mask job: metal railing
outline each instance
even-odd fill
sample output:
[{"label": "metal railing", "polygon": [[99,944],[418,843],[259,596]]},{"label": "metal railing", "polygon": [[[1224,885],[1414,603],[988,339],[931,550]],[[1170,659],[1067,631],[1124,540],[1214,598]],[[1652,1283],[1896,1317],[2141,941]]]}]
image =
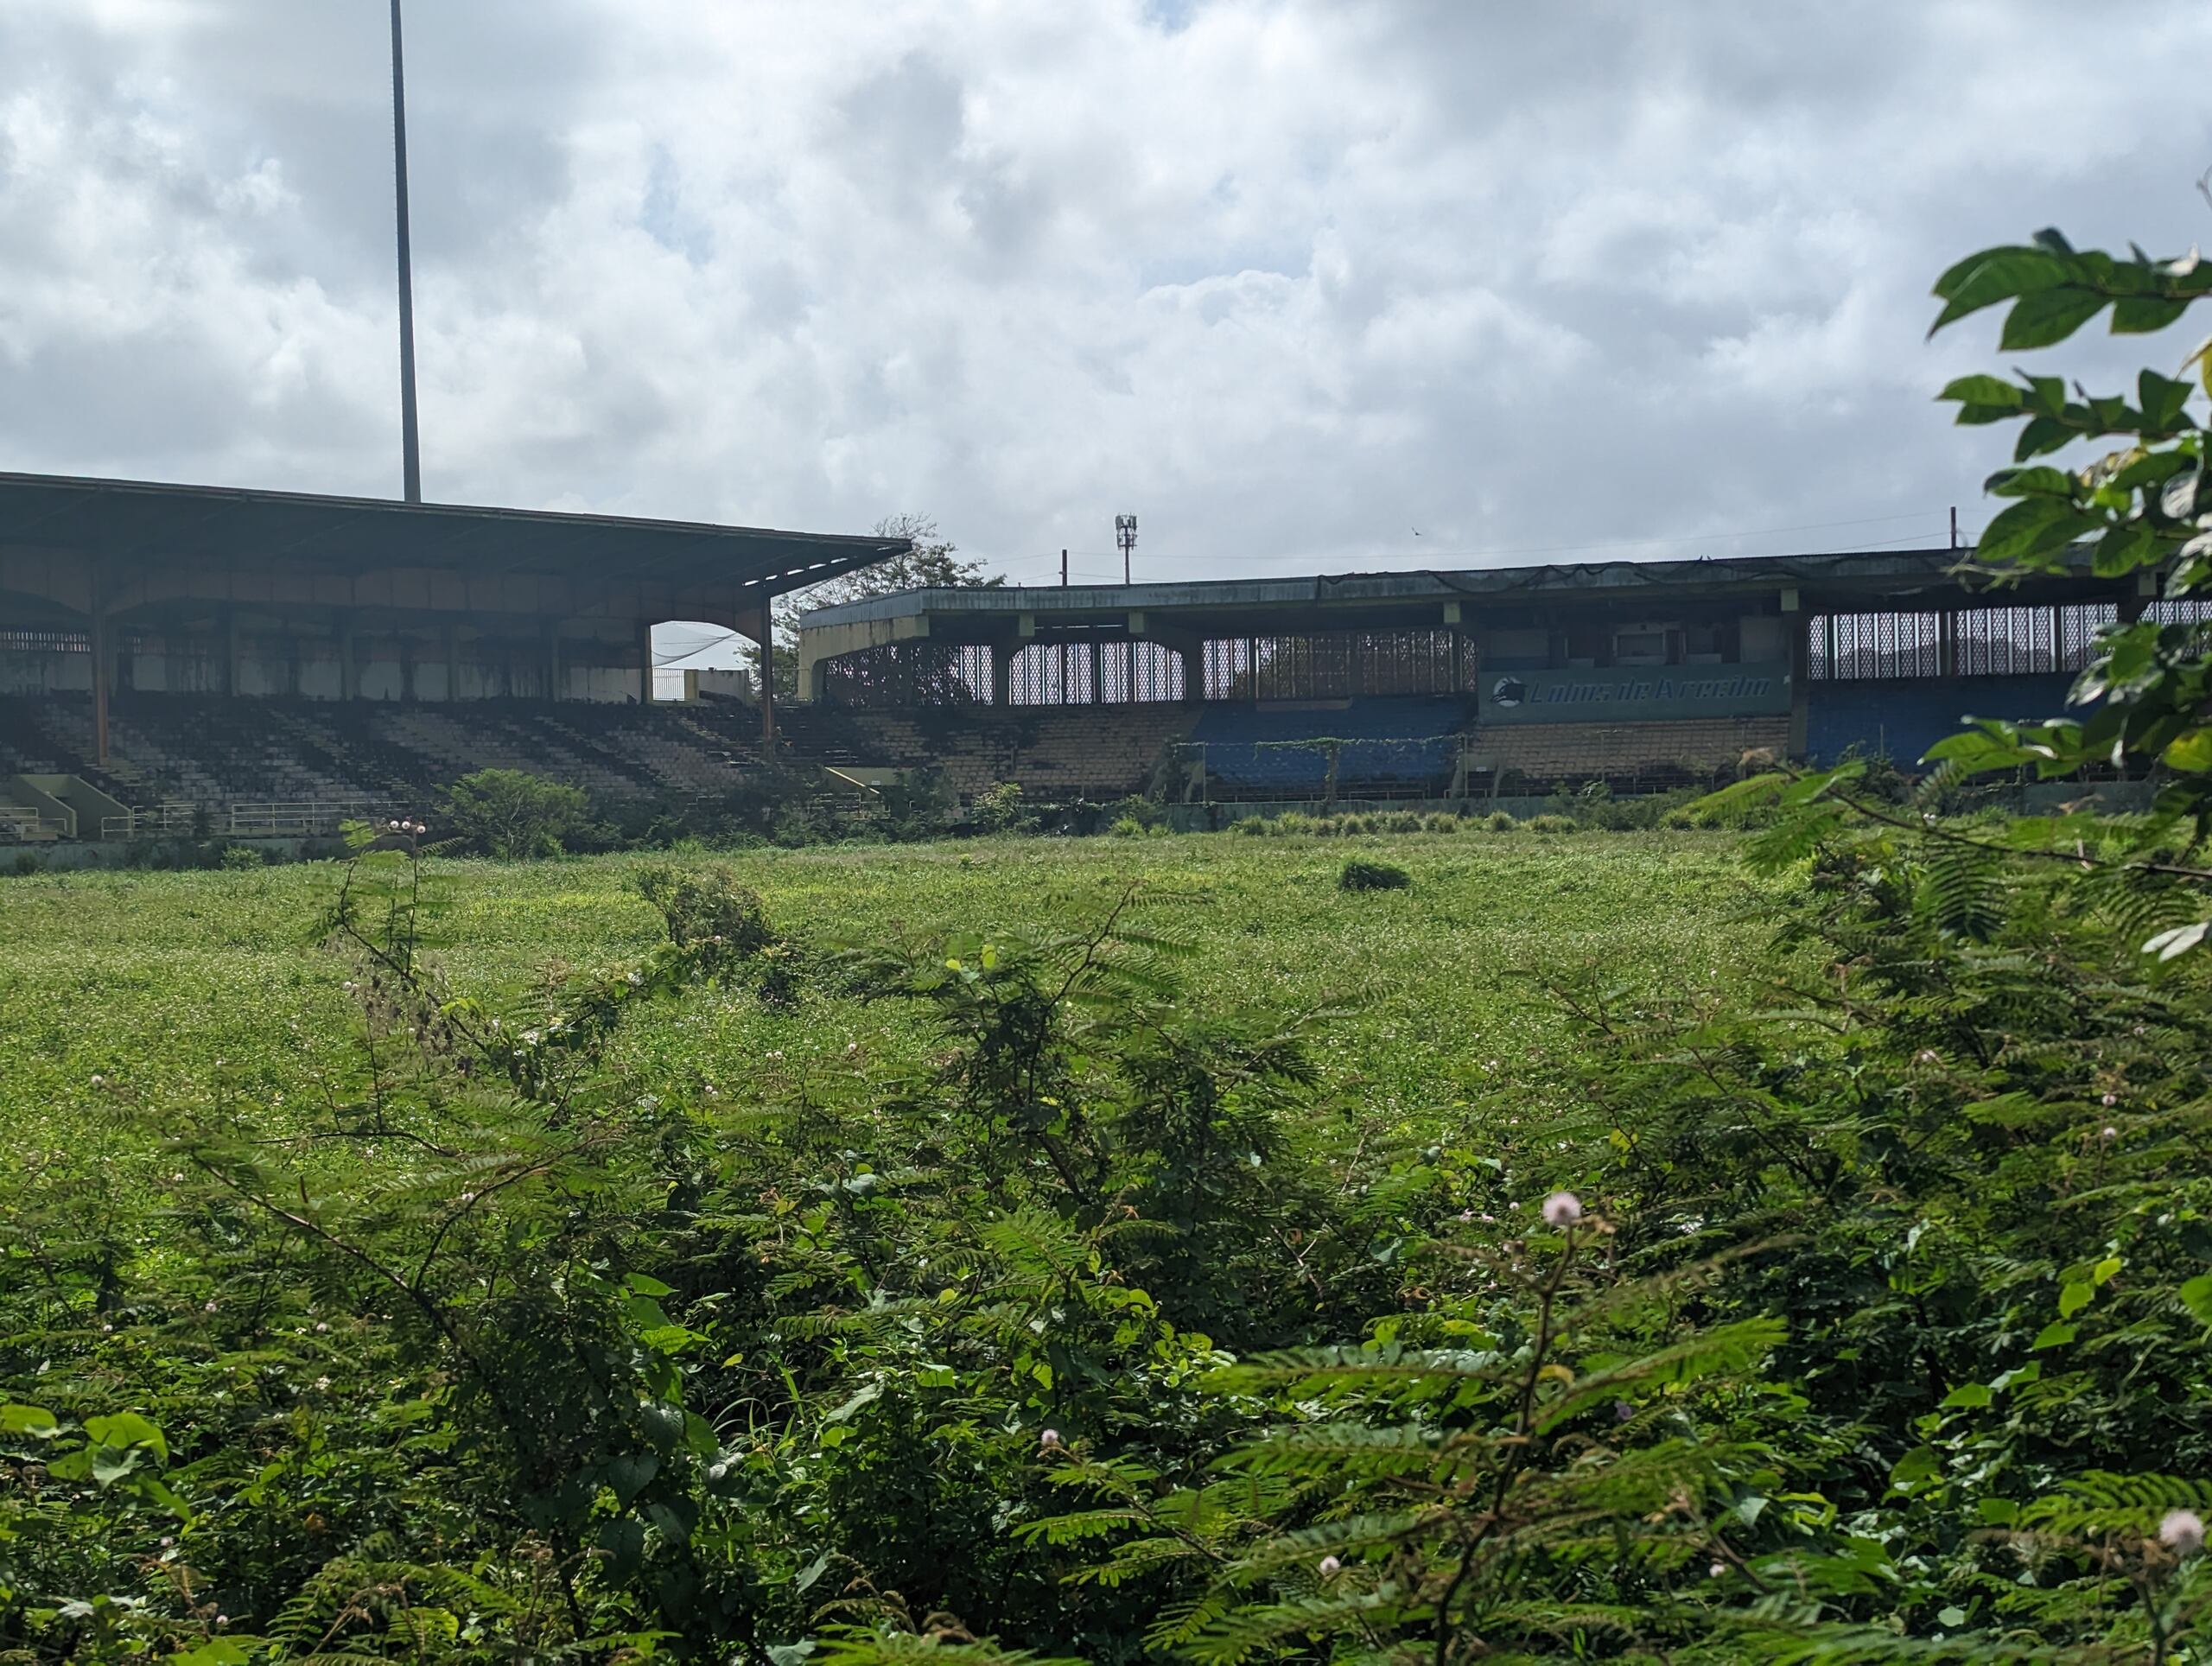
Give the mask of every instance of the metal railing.
[{"label": "metal railing", "polygon": [[101,838],[317,836],[335,834],[347,821],[387,819],[397,812],[389,801],[365,798],[320,800],[243,802],[210,805],[172,802],[101,818]]},{"label": "metal railing", "polygon": [[64,836],[65,824],[60,818],[42,815],[35,809],[11,804],[0,804],[0,845],[51,842]]}]

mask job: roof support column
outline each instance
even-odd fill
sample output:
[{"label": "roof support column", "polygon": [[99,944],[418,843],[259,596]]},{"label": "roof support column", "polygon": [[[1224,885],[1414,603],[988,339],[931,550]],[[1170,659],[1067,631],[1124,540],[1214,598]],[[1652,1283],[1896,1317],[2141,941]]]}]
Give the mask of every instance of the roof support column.
[{"label": "roof support column", "polygon": [[760,709],[764,753],[772,755],[776,737],[772,598],[764,596],[757,605],[741,611],[733,626],[740,634],[751,638],[758,645],[759,705]]},{"label": "roof support column", "polygon": [[652,627],[650,622],[640,621],[636,627],[636,642],[639,669],[639,703],[645,705],[652,703],[655,696],[654,654],[652,641]]},{"label": "roof support column", "polygon": [[[1780,607],[1787,641],[1790,704],[1789,757],[1802,760],[1806,755],[1808,741],[1809,670],[1810,651],[1808,619],[1803,612],[1799,591],[1793,587],[1781,590]],[[1833,673],[1833,650],[1828,661]]]},{"label": "roof support column", "polygon": [[563,698],[563,671],[558,620],[546,622],[543,627],[545,697],[550,703]]},{"label": "roof support column", "polygon": [[349,702],[358,699],[359,692],[355,641],[350,616],[342,611],[335,616],[335,633],[339,654],[340,695],[342,700]]},{"label": "roof support column", "polygon": [[461,697],[459,626],[449,621],[442,628],[442,645],[447,674],[446,701],[449,703],[457,703]]},{"label": "roof support column", "polygon": [[226,696],[236,699],[242,692],[241,643],[236,607],[226,603],[222,610],[224,671],[223,690]]},{"label": "roof support column", "polygon": [[1005,709],[1012,705],[1012,674],[1013,662],[1020,647],[1020,644],[1001,641],[990,644],[992,671],[992,703],[996,708]]},{"label": "roof support column", "polygon": [[109,696],[113,677],[112,637],[97,568],[92,577],[92,605],[90,626],[95,748],[95,762],[104,770],[109,762]]}]

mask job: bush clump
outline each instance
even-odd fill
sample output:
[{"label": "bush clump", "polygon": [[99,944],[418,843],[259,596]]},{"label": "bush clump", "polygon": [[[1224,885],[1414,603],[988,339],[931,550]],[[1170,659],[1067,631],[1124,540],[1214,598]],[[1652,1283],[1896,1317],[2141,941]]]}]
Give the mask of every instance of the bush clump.
[{"label": "bush clump", "polygon": [[461,778],[446,789],[444,818],[456,837],[478,853],[505,860],[560,855],[564,839],[583,826],[589,801],[582,790],[517,770],[486,768]]},{"label": "bush clump", "polygon": [[1411,875],[1405,870],[1394,865],[1355,859],[1345,863],[1339,875],[1338,888],[1350,893],[1408,888],[1412,883]]}]

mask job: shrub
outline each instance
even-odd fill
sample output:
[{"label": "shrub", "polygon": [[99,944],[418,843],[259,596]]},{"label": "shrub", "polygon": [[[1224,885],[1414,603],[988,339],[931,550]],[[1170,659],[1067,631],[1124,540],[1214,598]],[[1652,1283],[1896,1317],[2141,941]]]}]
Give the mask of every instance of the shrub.
[{"label": "shrub", "polygon": [[1123,815],[1115,820],[1109,830],[1112,837],[1128,838],[1142,836],[1147,830],[1145,824],[1134,816]]},{"label": "shrub", "polygon": [[1571,833],[1578,830],[1578,823],[1573,817],[1554,813],[1543,813],[1532,817],[1527,824],[1531,831],[1540,834],[1558,834]]},{"label": "shrub", "polygon": [[1230,825],[1230,831],[1243,836],[1268,836],[1271,831],[1271,825],[1266,818],[1256,817],[1248,817],[1232,822]]},{"label": "shrub", "polygon": [[1315,818],[1301,812],[1291,811],[1277,817],[1272,823],[1274,832],[1285,836],[1317,833],[1321,827]]},{"label": "shrub", "polygon": [[231,843],[221,849],[219,864],[223,869],[235,871],[257,869],[267,865],[261,851],[253,847]]},{"label": "shrub", "polygon": [[738,881],[733,871],[719,863],[689,871],[658,864],[640,869],[632,881],[634,889],[662,915],[669,940],[681,950],[715,944],[727,958],[750,958],[777,940],[760,896]]},{"label": "shrub", "polygon": [[1026,804],[1020,784],[1014,782],[1001,782],[976,795],[970,810],[976,830],[986,834],[1007,834],[1026,832],[1035,827],[1037,817]]},{"label": "shrub", "polygon": [[1454,833],[1463,827],[1461,817],[1446,811],[1429,814],[1423,821],[1424,829],[1432,833]]},{"label": "shrub", "polygon": [[1376,818],[1378,830],[1394,834],[1410,834],[1422,831],[1425,824],[1423,817],[1415,811],[1396,811]]},{"label": "shrub", "polygon": [[502,860],[560,855],[563,840],[582,824],[588,804],[582,790],[516,770],[489,768],[463,777],[446,789],[443,814],[454,836],[473,849]]},{"label": "shrub", "polygon": [[1510,813],[1502,811],[1491,811],[1479,823],[1486,830],[1492,832],[1512,832],[1520,824]]},{"label": "shrub", "polygon": [[1340,889],[1350,892],[1401,889],[1409,887],[1412,882],[1410,874],[1405,870],[1393,865],[1355,859],[1345,863],[1339,875],[1338,885]]}]

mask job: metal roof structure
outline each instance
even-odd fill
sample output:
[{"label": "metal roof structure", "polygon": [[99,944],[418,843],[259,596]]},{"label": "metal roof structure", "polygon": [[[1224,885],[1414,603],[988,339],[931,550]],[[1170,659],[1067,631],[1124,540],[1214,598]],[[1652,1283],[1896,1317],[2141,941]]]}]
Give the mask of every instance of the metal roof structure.
[{"label": "metal roof structure", "polygon": [[837,536],[622,517],[398,501],[212,486],[0,473],[0,559],[10,555],[90,559],[123,569],[218,564],[234,570],[276,570],[313,577],[348,578],[397,568],[489,577],[607,578],[684,591],[705,587],[751,602],[841,575],[906,551],[905,538]]},{"label": "metal roof structure", "polygon": [[[933,588],[913,590],[805,612],[799,621],[807,631],[928,618],[934,635],[958,635],[964,626],[983,630],[1027,615],[1037,632],[1135,613],[1199,624],[1230,619],[1305,620],[1344,609],[1383,623],[1394,611],[1433,619],[1437,604],[1466,601],[1489,608],[1759,595],[1770,601],[1784,589],[1796,591],[1806,607],[1901,606],[1917,595],[1953,601],[1990,583],[1962,571],[1968,552],[1941,549],[1643,562],[1619,561],[1448,571],[1435,570],[1103,586]],[[2093,578],[2084,550],[2078,571],[2033,579],[2028,584],[2037,601],[2109,593],[2113,582]]]}]

